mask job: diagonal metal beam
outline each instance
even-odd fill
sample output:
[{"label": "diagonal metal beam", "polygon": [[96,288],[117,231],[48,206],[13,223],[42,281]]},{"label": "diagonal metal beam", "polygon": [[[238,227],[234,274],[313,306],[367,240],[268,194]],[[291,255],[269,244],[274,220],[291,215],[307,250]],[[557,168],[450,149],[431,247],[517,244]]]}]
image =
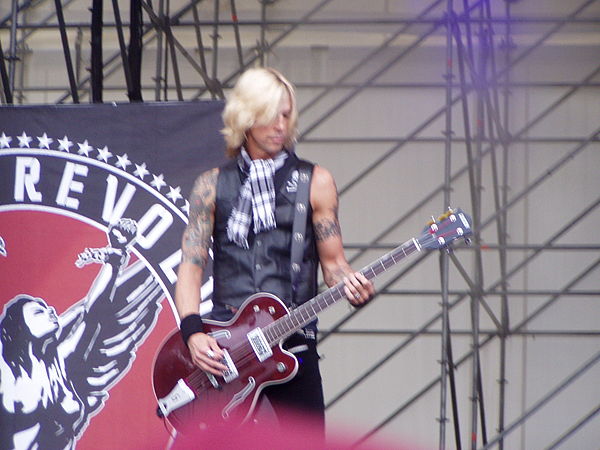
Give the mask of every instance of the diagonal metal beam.
[{"label": "diagonal metal beam", "polygon": [[[369,247],[381,241],[385,237],[418,211],[422,205],[433,199],[444,189],[444,185],[441,184],[419,200],[415,206],[407,211],[397,220],[388,226],[369,243]],[[555,109],[578,91],[581,86],[581,84],[572,87],[530,121],[511,137],[511,143],[513,139],[517,140],[545,118]],[[365,175],[391,156],[393,152],[397,151],[409,141],[409,138],[405,138],[384,155],[365,170],[361,176]],[[488,219],[482,223],[482,227],[487,226],[491,221],[496,220],[497,216],[505,212],[511,205],[507,204]],[[469,170],[469,166],[465,165],[453,174],[451,180],[455,181],[462,176]],[[584,78],[583,82],[593,79],[600,74],[600,64]],[[598,139],[597,134],[592,134],[581,140],[580,144],[584,146]],[[438,119],[441,114],[447,109],[444,106],[425,122],[428,124]],[[357,177],[344,188],[340,190],[340,196],[361,179]],[[481,158],[487,157],[495,143],[492,143],[490,147],[481,153]],[[366,251],[366,249],[359,252],[351,258],[350,262],[354,261],[363,255]],[[411,133],[412,136],[417,134],[425,127],[422,125]],[[526,189],[518,196],[521,198],[531,191],[531,189]],[[457,101],[461,98],[459,96],[452,100]],[[554,167],[554,171],[559,167]]]},{"label": "diagonal metal beam", "polygon": [[56,15],[58,20],[61,39],[69,81],[70,89],[70,93],[74,103],[79,103],[79,96],[74,72],[66,30],[62,4],[60,0],[55,0]]},{"label": "diagonal metal beam", "polygon": [[[421,12],[417,16],[413,21],[409,22],[400,28],[391,35],[377,48],[351,66],[344,74],[336,79],[332,84],[335,86],[340,86],[358,70],[379,54],[386,49],[400,36],[405,33],[420,20],[437,8],[441,4],[443,0],[437,0],[430,4]],[[321,100],[326,95],[332,91],[330,88],[325,88],[311,100],[300,109],[299,114],[303,114]],[[352,87],[355,89],[361,89],[362,83]],[[304,140],[305,136],[302,137]],[[435,24],[437,28],[437,23]]]},{"label": "diagonal metal beam", "polygon": [[[274,48],[283,40],[292,33],[299,27],[310,19],[314,15],[330,3],[333,1],[331,0],[323,0],[316,5],[300,18],[298,22],[293,23],[287,30],[283,32],[268,45],[266,47],[263,51],[267,52]],[[256,54],[251,57],[239,68],[228,75],[222,82],[222,86],[228,86],[243,72],[253,64],[260,58],[260,54]],[[205,88],[201,88],[192,99],[198,99],[208,90]]]},{"label": "diagonal metal beam", "polygon": [[[210,79],[208,75],[189,53],[181,43],[175,38],[169,25],[170,19],[166,21],[161,21],[147,1],[142,2],[142,6],[148,15],[154,26],[164,32],[172,49],[171,53],[174,55],[174,47],[179,51],[193,68],[199,73],[206,85],[213,94],[219,98],[224,98],[221,88],[215,79]],[[181,101],[181,86],[178,81],[178,91]]]},{"label": "diagonal metal beam", "polygon": [[[191,3],[183,7],[170,17],[174,21],[178,21],[186,14],[190,11],[193,6],[203,0],[191,0]],[[104,63],[104,67],[106,68],[110,65],[115,63],[120,57],[120,52],[118,51],[107,58]],[[145,25],[143,31],[142,36],[146,36],[155,29],[153,25]],[[86,77],[79,82],[78,89],[84,89],[86,85],[90,82],[90,77]],[[57,99],[56,103],[63,103],[71,95],[67,93]],[[158,37],[155,33],[145,41],[145,45],[148,45]],[[110,70],[105,70],[105,78],[109,76],[117,70],[117,67],[114,67]]]},{"label": "diagonal metal beam", "polygon": [[600,403],[591,411],[584,417],[568,430],[555,441],[547,447],[547,450],[554,450],[558,448],[570,437],[588,422],[596,416],[600,411]]},{"label": "diagonal metal beam", "polygon": [[[494,221],[499,214],[502,214],[524,197],[536,187],[540,185],[551,173],[546,173],[533,183],[533,186],[528,186],[515,196],[511,201],[506,203],[502,210],[497,211],[481,224],[482,229]],[[523,134],[546,116],[557,106],[576,92],[578,88],[574,87],[543,111],[518,132],[517,136]],[[571,157],[566,157],[552,167],[552,173],[556,171],[561,166],[567,162],[590,143],[595,141],[596,131],[578,146],[575,150],[570,153]],[[397,221],[377,236],[372,244],[377,242],[402,223],[421,207],[417,205],[408,211]],[[329,334],[324,336],[322,340],[326,339],[329,335],[334,332],[353,317],[364,308],[353,310],[333,325]],[[445,188],[443,184],[428,194],[419,204],[423,204],[437,195]],[[468,170],[468,166],[464,166],[452,176],[452,180],[456,180]],[[600,65],[585,78],[591,78],[600,72]],[[367,250],[365,249],[350,259],[351,264]],[[491,150],[489,149],[481,154],[482,158]],[[505,280],[508,278],[503,276],[500,280]]]},{"label": "diagonal metal beam", "polygon": [[600,352],[598,352],[555,387],[546,395],[539,400],[532,406],[520,417],[507,426],[503,432],[497,435],[481,448],[483,450],[491,449],[496,444],[537,412],[553,398],[574,382],[582,375],[597,364],[600,360]]},{"label": "diagonal metal beam", "polygon": [[[353,444],[358,445],[364,442],[381,430],[393,420],[407,410],[413,404],[434,388],[438,386],[441,380],[440,375],[432,380],[421,389],[408,399],[377,425],[359,439]],[[482,341],[477,344],[478,349],[481,349],[493,342],[497,334],[493,333],[485,337]],[[466,353],[455,363],[455,367],[458,368],[471,358],[473,354],[473,349]],[[406,346],[415,339],[416,335],[421,334],[421,331],[411,332],[409,337],[405,339],[404,343],[395,349],[400,350]],[[457,305],[466,298],[466,294],[458,297],[450,304],[451,308]],[[600,266],[600,258],[594,263],[582,272],[589,273],[591,269]],[[427,323],[431,324],[441,318],[441,314],[439,314]],[[396,352],[392,351],[382,361],[388,361]],[[577,281],[582,279],[582,273],[575,277]],[[577,283],[572,280],[568,285],[573,285]],[[532,259],[528,256],[527,260]],[[372,367],[380,367],[376,365]]]},{"label": "diagonal metal beam", "polygon": [[[131,100],[131,95],[134,91],[134,86],[131,73],[130,60],[130,56],[125,41],[119,5],[119,0],[112,0],[113,10],[115,19],[117,35],[119,44],[119,48],[124,75],[126,83],[126,88]],[[133,32],[132,37],[133,39]]]},{"label": "diagonal metal beam", "polygon": [[[368,166],[338,191],[340,196],[360,182],[367,175],[393,155],[408,142],[416,137],[430,125],[441,117],[445,113],[447,108],[456,103],[462,98],[462,94],[456,97],[452,100],[451,105],[446,105],[437,111],[419,126],[409,133],[407,137],[401,140],[392,148]],[[527,48],[511,61],[509,66],[505,67],[493,77],[492,82],[495,82],[508,74],[510,70],[532,53],[564,26],[568,23],[568,20],[573,19],[587,8],[593,4],[597,0],[587,0],[570,14],[563,22],[559,22],[545,33],[536,41]],[[531,126],[522,130],[517,136],[525,133]],[[390,231],[396,227],[388,227]],[[591,80],[590,76],[585,78]]]},{"label": "diagonal metal beam", "polygon": [[[381,368],[384,364],[390,360],[436,322],[442,318],[442,313],[441,311],[436,314],[413,333],[367,369],[342,391],[326,404],[327,409],[339,401],[360,384]],[[561,237],[586,216],[600,206],[600,197],[574,218],[572,222],[559,230],[543,244],[550,245]],[[527,256],[510,270],[506,275],[506,279],[508,279],[517,273],[528,264],[542,252],[541,248]],[[600,258],[596,263],[586,269],[563,289],[565,293],[586,276],[600,264]],[[467,298],[467,294],[459,296],[448,305],[450,310],[459,304]],[[490,285],[487,289],[494,289],[501,285],[505,280],[504,276]],[[430,254],[426,253],[423,258]],[[344,318],[347,322],[348,317]],[[398,281],[395,278],[393,282]],[[537,311],[535,315],[540,314]],[[405,270],[410,270],[410,267]],[[330,333],[334,332],[335,328]]]}]

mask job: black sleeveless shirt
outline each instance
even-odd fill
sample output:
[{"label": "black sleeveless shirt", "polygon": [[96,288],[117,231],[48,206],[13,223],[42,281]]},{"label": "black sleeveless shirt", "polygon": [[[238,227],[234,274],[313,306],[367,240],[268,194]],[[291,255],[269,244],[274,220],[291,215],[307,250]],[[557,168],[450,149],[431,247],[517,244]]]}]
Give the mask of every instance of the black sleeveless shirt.
[{"label": "black sleeveless shirt", "polygon": [[299,160],[295,154],[290,153],[283,166],[275,172],[274,181],[276,195],[275,202],[275,216],[277,225],[275,229],[254,234],[252,223],[248,234],[249,249],[244,249],[229,241],[226,230],[227,222],[232,210],[237,204],[240,189],[245,177],[240,170],[235,159],[220,168],[217,182],[215,218],[213,237],[214,262],[213,267],[214,283],[212,319],[223,321],[229,320],[235,312],[248,297],[259,292],[265,292],[278,296],[288,307],[303,303],[315,296],[317,292],[317,276],[318,258],[312,222],[312,211],[309,204],[304,246],[304,253],[295,299],[292,292],[290,260],[292,232],[294,216],[298,174],[297,169]]}]

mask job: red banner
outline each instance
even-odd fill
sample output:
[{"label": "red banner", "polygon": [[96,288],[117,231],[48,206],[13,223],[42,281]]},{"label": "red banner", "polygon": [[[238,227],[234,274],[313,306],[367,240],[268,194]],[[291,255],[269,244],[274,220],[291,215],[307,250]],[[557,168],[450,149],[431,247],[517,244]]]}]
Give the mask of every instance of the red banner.
[{"label": "red banner", "polygon": [[0,309],[0,448],[166,448],[170,438],[167,428],[157,416],[151,378],[152,360],[165,335],[176,326],[172,304],[181,236],[187,220],[187,197],[197,174],[223,162],[223,143],[219,135],[221,102],[198,102],[194,103],[21,107],[0,107]]}]

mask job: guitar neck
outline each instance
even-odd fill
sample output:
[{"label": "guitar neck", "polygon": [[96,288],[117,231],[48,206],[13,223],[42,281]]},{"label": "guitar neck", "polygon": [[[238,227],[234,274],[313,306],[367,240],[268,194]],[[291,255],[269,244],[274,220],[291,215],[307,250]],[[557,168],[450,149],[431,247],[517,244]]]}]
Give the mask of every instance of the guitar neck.
[{"label": "guitar neck", "polygon": [[[272,347],[316,319],[319,313],[340,300],[346,297],[344,290],[344,283],[341,282],[325,291],[293,310],[287,315],[280,318],[267,326],[262,331]],[[372,280],[407,257],[417,252],[421,251],[421,246],[417,239],[413,238],[384,255],[374,262],[359,271],[369,280]]]}]

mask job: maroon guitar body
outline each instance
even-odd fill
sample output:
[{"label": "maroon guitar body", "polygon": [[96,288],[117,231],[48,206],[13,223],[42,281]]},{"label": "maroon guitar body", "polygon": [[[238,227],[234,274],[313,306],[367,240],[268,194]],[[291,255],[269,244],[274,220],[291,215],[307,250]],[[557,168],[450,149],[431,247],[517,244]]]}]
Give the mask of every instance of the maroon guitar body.
[{"label": "maroon guitar body", "polygon": [[[229,369],[223,376],[215,377],[206,373],[194,365],[177,329],[168,337],[156,356],[153,369],[154,389],[158,404],[158,416],[165,417],[179,431],[184,431],[190,427],[195,430],[221,425],[240,425],[251,417],[261,391],[268,385],[283,383],[294,377],[298,369],[298,362],[293,355],[282,348],[282,343],[299,330],[317,318],[319,313],[346,296],[343,283],[339,283],[290,311],[278,297],[264,293],[256,294],[246,300],[232,319],[228,322],[204,321],[205,331],[213,336],[225,353],[224,363]],[[428,226],[420,237],[409,240],[360,271],[370,281],[408,256],[427,250],[444,248],[455,239],[472,235],[469,217],[460,210],[452,210]]]},{"label": "maroon guitar body", "polygon": [[287,308],[277,297],[262,292],[247,299],[232,320],[225,322],[204,320],[204,331],[215,337],[220,347],[227,352],[238,373],[231,381],[225,383],[222,377],[212,378],[193,364],[188,349],[183,342],[179,330],[175,330],[167,337],[155,359],[153,370],[155,396],[160,400],[172,395],[186,396],[185,387],[180,391],[172,392],[178,380],[182,380],[195,396],[192,401],[165,414],[166,410],[158,412],[160,416],[165,416],[177,430],[184,430],[189,426],[203,428],[220,424],[241,424],[249,418],[258,400],[259,393],[268,385],[283,383],[294,377],[298,369],[298,363],[295,357],[281,347],[282,341],[270,348],[272,355],[260,362],[247,336],[256,328],[264,329],[273,324],[275,320],[288,314]]}]

